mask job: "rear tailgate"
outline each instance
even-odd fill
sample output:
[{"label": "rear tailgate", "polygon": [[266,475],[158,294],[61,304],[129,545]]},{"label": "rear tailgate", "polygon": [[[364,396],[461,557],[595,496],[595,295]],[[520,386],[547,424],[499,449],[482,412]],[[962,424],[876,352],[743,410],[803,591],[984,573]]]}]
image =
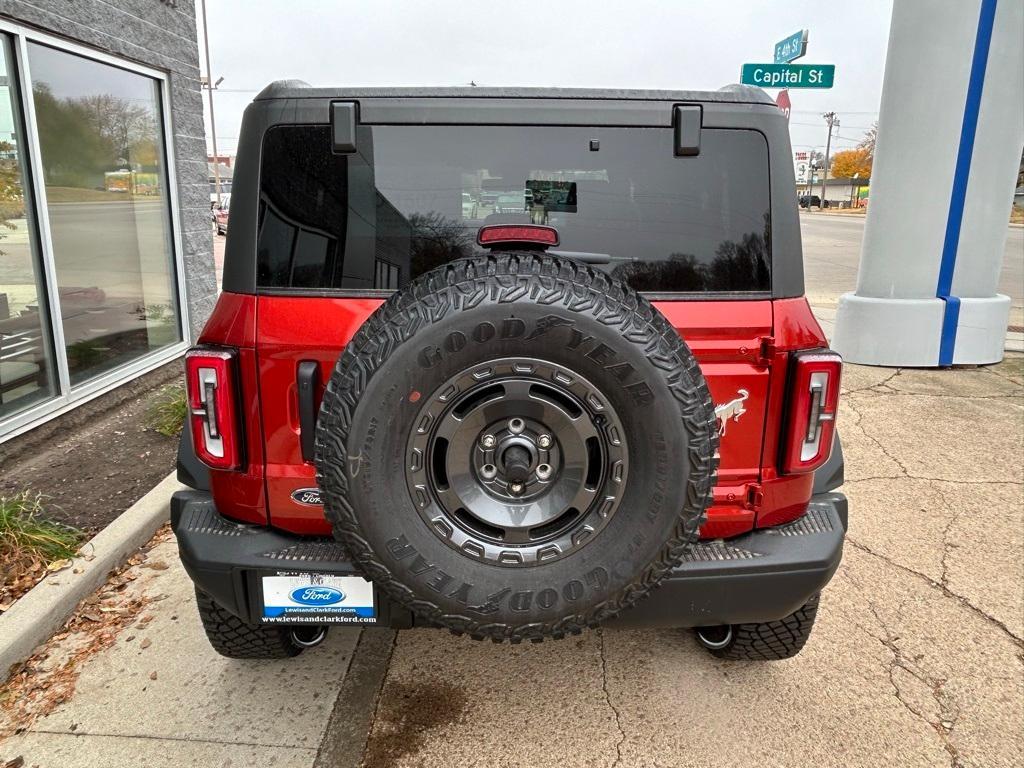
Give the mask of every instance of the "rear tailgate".
[{"label": "rear tailgate", "polygon": [[[258,298],[257,356],[265,455],[266,502],[273,525],[300,534],[329,534],[322,510],[300,491],[315,487],[315,467],[302,452],[300,366],[304,363],[316,363],[318,372],[311,403],[318,409],[323,388],[345,343],[380,303],[379,299],[262,296]],[[762,341],[772,333],[772,305],[770,301],[662,301],[655,304],[690,345],[701,365],[716,406],[731,406],[723,421],[718,484],[704,534],[715,538],[751,530],[756,512],[748,496],[759,480],[770,370],[761,356]]]}]

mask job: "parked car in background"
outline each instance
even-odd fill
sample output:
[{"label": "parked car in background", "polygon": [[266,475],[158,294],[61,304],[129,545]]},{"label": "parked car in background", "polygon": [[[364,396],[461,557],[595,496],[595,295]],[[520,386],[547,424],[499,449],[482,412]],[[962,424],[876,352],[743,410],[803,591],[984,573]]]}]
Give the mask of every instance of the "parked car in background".
[{"label": "parked car in background", "polygon": [[221,202],[219,206],[215,203],[213,209],[213,220],[218,235],[227,235],[229,209],[231,194],[221,194]]},{"label": "parked car in background", "polygon": [[821,198],[816,195],[804,195],[799,198],[799,204],[801,208],[820,207],[821,205]]},{"label": "parked car in background", "polygon": [[495,213],[504,214],[512,214],[523,213],[526,209],[525,199],[523,193],[517,194],[514,193],[510,194],[504,194],[499,196],[495,205]]}]

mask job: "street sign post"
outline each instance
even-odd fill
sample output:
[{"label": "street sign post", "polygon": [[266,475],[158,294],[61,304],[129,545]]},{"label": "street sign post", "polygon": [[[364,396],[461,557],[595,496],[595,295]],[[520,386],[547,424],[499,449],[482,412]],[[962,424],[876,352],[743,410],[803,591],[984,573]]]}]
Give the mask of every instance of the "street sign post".
[{"label": "street sign post", "polygon": [[805,56],[807,47],[808,31],[805,29],[791,35],[775,44],[774,51],[774,63],[779,64],[788,63]]},{"label": "street sign post", "polygon": [[748,63],[742,65],[740,83],[757,86],[763,88],[833,88],[835,65],[821,65],[773,64]]}]

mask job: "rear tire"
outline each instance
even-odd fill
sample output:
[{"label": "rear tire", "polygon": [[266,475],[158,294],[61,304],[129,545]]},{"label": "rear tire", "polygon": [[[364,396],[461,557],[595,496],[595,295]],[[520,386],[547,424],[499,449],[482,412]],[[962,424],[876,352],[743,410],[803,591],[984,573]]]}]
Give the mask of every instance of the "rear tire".
[{"label": "rear tire", "polygon": [[507,251],[458,261],[433,269],[390,297],[366,322],[344,349],[324,394],[316,430],[316,467],[326,517],[361,573],[422,621],[480,638],[514,642],[562,637],[607,620],[636,603],[668,577],[695,539],[714,487],[718,440],[713,403],[698,364],[675,328],[645,299],[623,283],[577,262],[534,252]]},{"label": "rear tire", "polygon": [[719,658],[731,660],[762,661],[780,660],[790,658],[798,654],[807,642],[814,625],[820,597],[820,593],[811,597],[806,604],[789,616],[773,622],[755,623],[697,628],[697,641],[711,654]]},{"label": "rear tire", "polygon": [[230,613],[214,602],[211,596],[197,588],[196,593],[197,606],[204,629],[211,645],[222,656],[237,659],[282,659],[296,656],[304,650],[292,641],[290,629],[277,626],[251,625]]}]

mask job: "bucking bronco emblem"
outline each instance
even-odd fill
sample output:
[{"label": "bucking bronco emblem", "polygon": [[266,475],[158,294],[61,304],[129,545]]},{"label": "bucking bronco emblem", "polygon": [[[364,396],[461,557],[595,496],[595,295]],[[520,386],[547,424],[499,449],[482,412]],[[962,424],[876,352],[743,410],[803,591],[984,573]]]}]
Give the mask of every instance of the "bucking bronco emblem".
[{"label": "bucking bronco emblem", "polygon": [[715,414],[718,422],[719,436],[725,436],[727,423],[730,421],[738,422],[740,418],[746,411],[744,404],[749,395],[748,391],[744,389],[738,389],[738,397],[726,403],[715,407]]}]

